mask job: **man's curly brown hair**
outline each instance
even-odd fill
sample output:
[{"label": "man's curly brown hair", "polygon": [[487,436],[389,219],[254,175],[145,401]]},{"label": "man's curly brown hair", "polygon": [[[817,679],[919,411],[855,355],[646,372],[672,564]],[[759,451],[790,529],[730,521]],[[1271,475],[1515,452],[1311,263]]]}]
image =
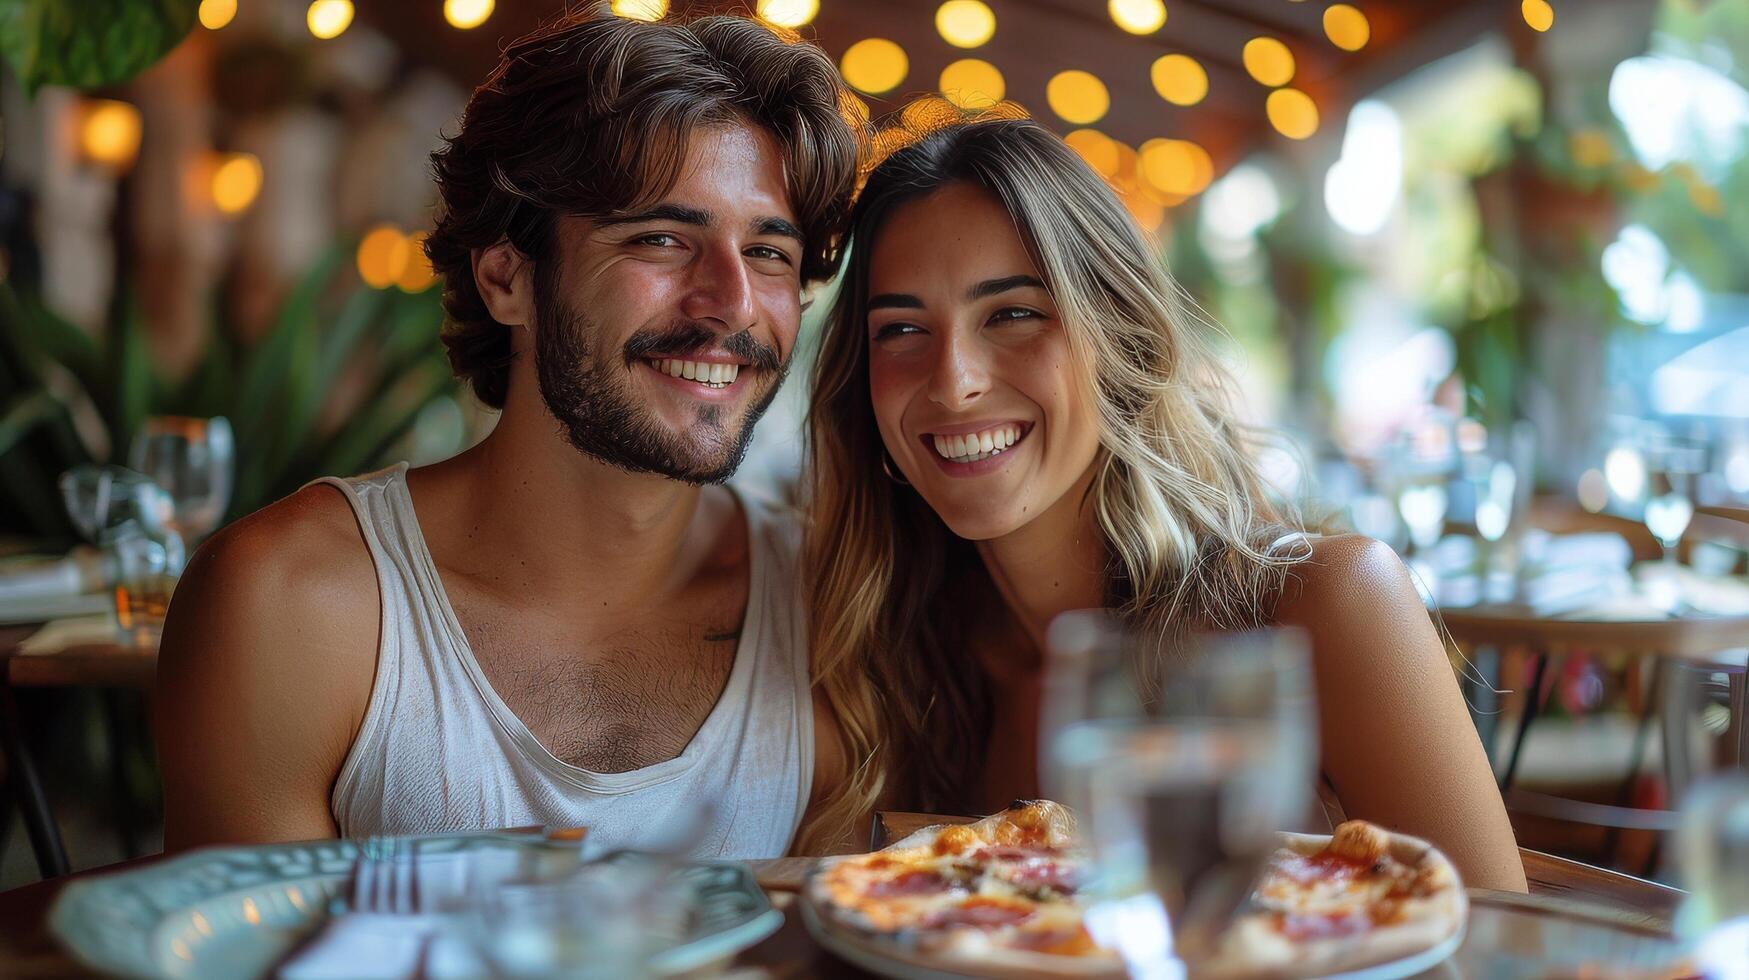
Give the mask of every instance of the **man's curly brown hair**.
[{"label": "man's curly brown hair", "polygon": [[538,268],[553,254],[555,218],[561,215],[601,218],[634,212],[658,201],[679,177],[689,136],[697,127],[741,123],[768,131],[782,150],[790,200],[806,243],[800,273],[804,284],[831,276],[837,267],[839,239],[856,182],[859,136],[839,110],[844,90],[833,62],[819,48],[744,17],[712,16],[685,23],[637,21],[614,16],[603,4],[566,14],[512,44],[467,104],[460,130],[432,158],[443,208],[424,248],[444,285],[445,343],[453,369],[488,407],[503,408],[513,355],[510,331],[491,317],[474,282],[472,253],[506,240]]}]

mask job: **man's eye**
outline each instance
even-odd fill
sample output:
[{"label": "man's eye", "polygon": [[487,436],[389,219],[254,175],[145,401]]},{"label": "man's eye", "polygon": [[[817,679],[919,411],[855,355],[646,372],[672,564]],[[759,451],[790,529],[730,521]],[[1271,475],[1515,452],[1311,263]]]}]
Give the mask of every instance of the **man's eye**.
[{"label": "man's eye", "polygon": [[679,244],[678,237],[668,233],[651,233],[637,237],[633,240],[633,244],[647,245],[658,247],[666,247]]},{"label": "man's eye", "polygon": [[750,248],[747,253],[761,259],[780,261],[786,264],[793,264],[788,254],[776,248],[761,245]]}]

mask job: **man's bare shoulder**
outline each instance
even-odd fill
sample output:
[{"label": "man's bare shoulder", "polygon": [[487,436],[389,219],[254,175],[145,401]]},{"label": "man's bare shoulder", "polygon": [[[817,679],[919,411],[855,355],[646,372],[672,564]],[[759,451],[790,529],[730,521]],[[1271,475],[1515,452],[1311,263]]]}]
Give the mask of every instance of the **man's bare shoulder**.
[{"label": "man's bare shoulder", "polygon": [[337,488],[316,484],[234,522],[213,535],[193,556],[175,591],[165,633],[165,654],[175,657],[212,640],[230,639],[228,656],[241,656],[280,645],[273,640],[280,637],[304,648],[312,644],[343,647],[351,651],[374,650],[380,613],[375,567],[349,504]]},{"label": "man's bare shoulder", "polygon": [[199,549],[175,588],[160,647],[158,678],[158,742],[166,793],[166,843],[173,848],[216,842],[299,839],[335,833],[328,802],[334,781],[363,719],[375,673],[380,613],[373,563],[347,501],[336,489],[318,484],[224,527]]}]

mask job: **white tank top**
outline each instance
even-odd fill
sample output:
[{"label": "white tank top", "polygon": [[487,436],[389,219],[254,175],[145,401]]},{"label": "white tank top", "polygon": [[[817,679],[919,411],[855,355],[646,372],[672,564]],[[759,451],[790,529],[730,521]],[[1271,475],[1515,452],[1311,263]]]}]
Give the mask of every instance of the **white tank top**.
[{"label": "white tank top", "polygon": [[498,696],[478,664],[450,605],[412,508],[404,464],[354,479],[322,478],[345,494],[355,513],[376,568],[382,613],[376,675],[362,726],[337,777],[330,804],[342,836],[405,835],[530,826],[588,827],[590,843],[611,849],[674,840],[696,826],[700,802],[712,804],[710,826],[690,857],[756,859],[785,855],[805,809],[811,787],[814,745],[804,621],[796,578],[800,525],[790,510],[736,490],[749,523],[750,569],[748,600],[735,659],[721,697],[683,752],[675,758],[623,773],[599,773],[567,764],[550,753]]}]

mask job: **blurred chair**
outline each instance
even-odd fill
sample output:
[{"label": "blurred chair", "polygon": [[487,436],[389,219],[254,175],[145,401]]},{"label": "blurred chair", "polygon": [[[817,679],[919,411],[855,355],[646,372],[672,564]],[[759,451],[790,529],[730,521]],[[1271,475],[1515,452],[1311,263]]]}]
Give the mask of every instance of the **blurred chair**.
[{"label": "blurred chair", "polygon": [[[1674,811],[1631,805],[1652,735],[1658,733],[1665,802],[1677,804],[1698,769],[1695,751],[1697,721],[1724,727],[1713,740],[1713,766],[1744,768],[1749,762],[1744,647],[1749,646],[1749,615],[1683,616],[1662,620],[1558,619],[1484,608],[1444,610],[1443,623],[1473,668],[1478,653],[1490,652],[1499,657],[1497,677],[1522,677],[1511,665],[1529,667],[1531,681],[1516,697],[1519,718],[1497,771],[1508,808],[1517,813],[1604,828],[1604,852],[1614,852],[1624,830],[1667,832],[1677,824]],[[1628,764],[1612,804],[1528,791],[1517,785],[1525,744],[1535,721],[1544,714],[1567,659],[1575,655],[1626,658],[1628,706],[1637,715]],[[1557,533],[1612,531],[1625,537],[1637,560],[1657,560],[1663,550],[1642,524],[1621,518],[1543,505],[1533,508],[1530,524]],[[1699,513],[1682,541],[1685,554],[1702,541],[1749,545],[1749,523],[1726,509],[1708,508]],[[1498,742],[1496,723],[1479,724],[1486,742]],[[1645,863],[1656,864],[1656,845]]]}]

